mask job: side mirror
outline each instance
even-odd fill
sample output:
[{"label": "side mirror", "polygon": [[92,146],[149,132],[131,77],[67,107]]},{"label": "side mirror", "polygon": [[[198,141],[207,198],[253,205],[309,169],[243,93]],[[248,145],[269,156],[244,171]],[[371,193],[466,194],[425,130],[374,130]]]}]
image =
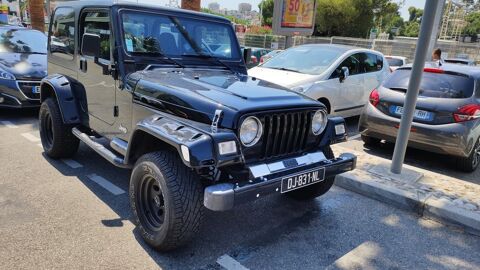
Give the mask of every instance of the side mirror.
[{"label": "side mirror", "polygon": [[251,56],[252,52],[251,48],[244,48],[242,52],[243,59],[246,65],[250,63],[251,61]]},{"label": "side mirror", "polygon": [[339,78],[340,83],[341,83],[346,80],[349,75],[349,69],[345,66],[341,68]]},{"label": "side mirror", "polygon": [[94,34],[84,33],[82,38],[82,42],[81,51],[82,55],[96,58],[100,57],[101,51],[100,52],[101,47],[100,43],[101,43],[99,35]]}]

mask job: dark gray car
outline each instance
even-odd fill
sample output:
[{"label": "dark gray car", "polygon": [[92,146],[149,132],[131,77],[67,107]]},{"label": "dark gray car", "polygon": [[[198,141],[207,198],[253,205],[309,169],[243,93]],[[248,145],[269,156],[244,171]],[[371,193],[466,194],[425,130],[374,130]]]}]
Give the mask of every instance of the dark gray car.
[{"label": "dark gray car", "polygon": [[[409,141],[409,147],[420,149],[436,153],[449,155],[455,157],[455,162],[458,169],[469,172],[474,171],[480,163],[480,68],[449,64],[445,64],[440,68],[428,65],[425,69],[420,87],[420,95],[418,99]],[[359,128],[363,141],[367,144],[374,144],[383,139],[391,142],[395,142],[402,113],[406,90],[408,86],[411,70],[411,65],[399,69],[383,82],[378,88],[373,90],[370,96],[370,100],[360,118]]]}]

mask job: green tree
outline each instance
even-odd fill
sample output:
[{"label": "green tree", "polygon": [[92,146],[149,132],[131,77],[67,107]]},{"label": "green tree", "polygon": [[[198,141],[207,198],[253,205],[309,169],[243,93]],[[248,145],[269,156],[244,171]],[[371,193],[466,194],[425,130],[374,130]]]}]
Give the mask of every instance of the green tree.
[{"label": "green tree", "polygon": [[262,0],[258,6],[261,11],[262,21],[262,25],[272,26],[272,21],[274,9],[274,0]]},{"label": "green tree", "polygon": [[466,20],[467,24],[465,28],[464,27],[464,32],[466,35],[473,36],[480,34],[480,12],[474,12],[468,15],[467,14]]}]

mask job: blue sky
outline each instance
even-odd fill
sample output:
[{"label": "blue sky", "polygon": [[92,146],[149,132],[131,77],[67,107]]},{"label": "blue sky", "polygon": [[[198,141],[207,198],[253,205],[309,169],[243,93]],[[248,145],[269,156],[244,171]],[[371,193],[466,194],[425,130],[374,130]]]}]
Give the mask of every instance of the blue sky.
[{"label": "blue sky", "polygon": [[[204,7],[208,6],[208,4],[212,2],[216,2],[220,4],[220,6],[229,9],[238,9],[238,3],[248,3],[252,4],[252,9],[258,10],[258,5],[262,0],[202,0],[201,2]],[[401,16],[407,21],[409,16],[408,11],[408,7],[413,6],[424,9],[423,8],[425,4],[425,0],[405,0],[405,4],[401,10]],[[158,3],[165,5],[170,1],[166,0],[139,0],[139,2]]]}]

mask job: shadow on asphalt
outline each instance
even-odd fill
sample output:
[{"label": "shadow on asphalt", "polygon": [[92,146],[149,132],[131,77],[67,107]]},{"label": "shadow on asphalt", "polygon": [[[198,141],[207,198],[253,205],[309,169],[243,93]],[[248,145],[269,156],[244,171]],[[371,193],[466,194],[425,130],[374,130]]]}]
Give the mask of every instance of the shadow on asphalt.
[{"label": "shadow on asphalt", "polygon": [[[480,184],[480,168],[471,173],[466,173],[456,170],[455,165],[455,161],[453,157],[433,153],[421,150],[410,148],[408,148],[405,158],[405,163],[417,167],[437,173],[445,175],[462,180],[478,184]],[[366,153],[383,158],[391,159],[394,151],[395,143],[383,142],[378,145],[372,146],[363,145],[363,149]]]}]

